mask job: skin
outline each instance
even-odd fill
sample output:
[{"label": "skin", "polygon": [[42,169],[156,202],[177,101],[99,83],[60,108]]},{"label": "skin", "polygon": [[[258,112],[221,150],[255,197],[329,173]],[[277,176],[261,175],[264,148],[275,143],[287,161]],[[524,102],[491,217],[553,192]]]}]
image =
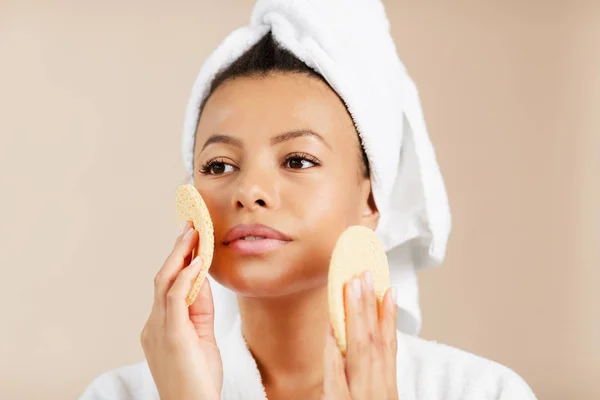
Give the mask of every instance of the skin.
[{"label": "skin", "polygon": [[[308,399],[396,399],[395,357],[396,353],[395,318],[396,310],[389,292],[380,305],[374,297],[370,276],[366,275],[346,286],[348,352],[343,358],[336,345],[329,324],[327,301],[327,280],[329,260],[338,237],[348,226],[360,224],[375,229],[379,219],[368,178],[362,177],[357,134],[351,119],[339,98],[325,83],[308,75],[273,73],[262,77],[247,77],[223,82],[210,97],[202,113],[196,134],[194,183],[203,197],[212,216],[215,229],[215,254],[210,272],[215,279],[238,294],[243,334],[256,361],[269,399],[297,398]],[[210,287],[206,282],[198,299],[189,309],[189,319],[178,317],[179,325],[171,327],[168,323],[148,323],[145,337],[149,364],[162,398],[217,398],[223,372],[214,374],[212,382],[194,389],[194,373],[222,369],[215,347]],[[173,313],[185,314],[181,307],[192,272],[188,272],[191,250],[198,239],[196,230],[191,229],[180,237],[155,282],[155,305],[149,321],[169,320],[166,304],[172,304]],[[235,224],[267,224],[293,239],[280,248],[260,256],[240,256],[223,243],[223,237]],[[161,341],[155,337],[166,337],[177,343],[171,353],[160,352]],[[298,135],[273,143],[274,138],[286,133],[299,130],[313,132],[319,135]],[[186,379],[173,372],[188,368]],[[213,135],[225,135],[229,140],[213,141]],[[166,335],[169,331],[186,333]],[[184,392],[173,392],[181,386]],[[267,341],[263,332],[269,332]]]}]

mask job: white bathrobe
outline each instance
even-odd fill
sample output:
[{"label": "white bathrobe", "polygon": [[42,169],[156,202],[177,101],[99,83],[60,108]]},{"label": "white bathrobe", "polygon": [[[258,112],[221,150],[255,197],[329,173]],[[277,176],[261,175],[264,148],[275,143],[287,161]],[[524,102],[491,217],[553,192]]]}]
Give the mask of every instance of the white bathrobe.
[{"label": "white bathrobe", "polygon": [[[397,377],[399,400],[530,400],[535,399],[533,392],[522,378],[512,370],[497,363],[458,349],[403,333],[398,330]],[[258,369],[242,335],[239,316],[220,347],[224,371],[224,381],[221,400],[267,400]],[[158,393],[146,361],[109,371],[97,377],[85,390],[79,400],[144,400],[159,399]]]}]

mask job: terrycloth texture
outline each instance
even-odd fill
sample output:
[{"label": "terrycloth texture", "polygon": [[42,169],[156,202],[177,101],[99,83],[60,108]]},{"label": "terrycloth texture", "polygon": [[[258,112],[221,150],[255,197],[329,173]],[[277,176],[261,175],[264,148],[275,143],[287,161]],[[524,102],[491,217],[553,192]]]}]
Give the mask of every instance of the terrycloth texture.
[{"label": "terrycloth texture", "polygon": [[[535,396],[525,381],[511,369],[461,350],[398,332],[397,379],[399,399],[407,400],[535,400]],[[221,351],[224,369],[224,383],[220,400],[266,400],[265,393],[256,364],[244,340],[238,317],[229,333],[224,339]],[[109,371],[99,376],[87,387],[80,400],[146,400],[159,399],[157,390],[146,362],[136,364]]]},{"label": "terrycloth texture", "polygon": [[[451,220],[446,192],[427,131],[416,87],[398,57],[383,5],[377,0],[257,0],[252,13],[250,24],[231,33],[210,56],[202,67],[193,88],[187,109],[183,135],[183,158],[192,184],[194,144],[200,106],[215,75],[228,66],[270,31],[277,42],[323,76],[344,101],[357,127],[371,165],[374,198],[380,213],[380,223],[376,230],[388,254],[392,284],[397,287],[399,311],[398,329],[409,334],[417,334],[422,327],[415,268],[441,264],[445,255]],[[238,312],[234,294],[212,280],[217,312],[216,333],[218,338],[230,329]]]}]

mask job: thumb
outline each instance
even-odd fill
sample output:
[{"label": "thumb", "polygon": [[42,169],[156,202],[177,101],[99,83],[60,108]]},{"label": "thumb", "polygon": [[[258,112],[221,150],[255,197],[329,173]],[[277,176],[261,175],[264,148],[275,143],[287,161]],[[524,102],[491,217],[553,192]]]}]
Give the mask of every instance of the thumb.
[{"label": "thumb", "polygon": [[200,339],[208,341],[216,345],[216,341],[214,333],[214,304],[209,281],[205,275],[204,281],[198,294],[194,302],[190,305],[189,310],[190,319]]}]

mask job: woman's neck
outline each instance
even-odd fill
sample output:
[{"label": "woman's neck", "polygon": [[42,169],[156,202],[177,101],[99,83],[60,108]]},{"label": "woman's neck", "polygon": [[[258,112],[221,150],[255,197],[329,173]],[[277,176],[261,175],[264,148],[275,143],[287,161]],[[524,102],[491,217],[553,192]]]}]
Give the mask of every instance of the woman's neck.
[{"label": "woman's neck", "polygon": [[323,374],[323,354],[326,328],[328,323],[327,285],[285,297],[271,298],[238,298],[239,303],[243,335],[253,356],[257,363],[264,386],[279,389],[289,388],[311,390],[321,386]]}]

